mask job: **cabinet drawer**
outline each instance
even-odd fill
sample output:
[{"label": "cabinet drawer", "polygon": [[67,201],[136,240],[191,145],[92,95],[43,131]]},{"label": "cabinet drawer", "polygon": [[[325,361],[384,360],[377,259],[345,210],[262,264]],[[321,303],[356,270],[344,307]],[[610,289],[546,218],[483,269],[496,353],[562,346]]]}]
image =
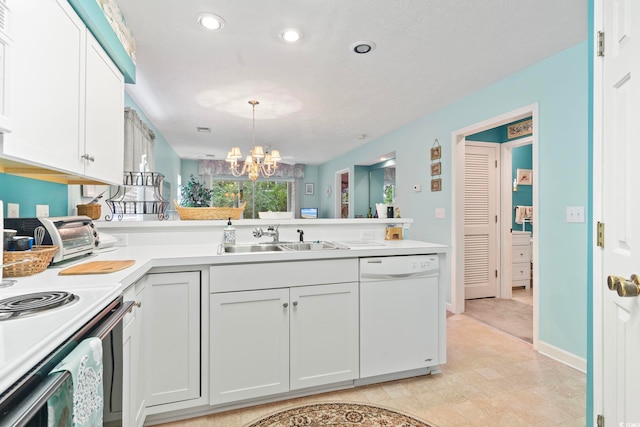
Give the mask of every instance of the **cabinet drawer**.
[{"label": "cabinet drawer", "polygon": [[523,287],[528,288],[530,284],[530,281],[528,280],[516,280],[512,281],[512,287]]},{"label": "cabinet drawer", "polygon": [[530,245],[531,234],[529,233],[514,233],[516,232],[512,233],[512,246],[525,245]]},{"label": "cabinet drawer", "polygon": [[512,263],[520,263],[529,262],[531,259],[531,248],[528,244],[527,246],[512,246]]},{"label": "cabinet drawer", "polygon": [[531,268],[529,262],[524,263],[514,263],[512,266],[512,281],[519,280],[530,280],[530,274]]}]

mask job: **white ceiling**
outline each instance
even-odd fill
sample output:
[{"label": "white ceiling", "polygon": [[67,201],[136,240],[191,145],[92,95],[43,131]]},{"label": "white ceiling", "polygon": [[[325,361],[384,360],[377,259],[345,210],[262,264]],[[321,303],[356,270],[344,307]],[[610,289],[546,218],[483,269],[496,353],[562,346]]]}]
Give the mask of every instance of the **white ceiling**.
[{"label": "white ceiling", "polygon": [[[320,164],[447,105],[510,74],[586,39],[587,33],[587,2],[583,0],[202,0],[116,0],[137,41],[137,84],[127,86],[128,92],[181,158],[225,158],[230,146],[239,146],[246,155],[251,145],[251,98],[261,102],[256,108],[256,144],[278,149],[287,160],[309,164]],[[199,12],[211,12],[223,17],[227,25],[218,32],[205,31],[195,20]],[[282,29],[292,27],[300,29],[305,35],[298,44],[287,44],[278,37]],[[364,56],[350,50],[354,42],[372,40],[378,47]],[[198,133],[195,127],[210,127],[212,133]]]}]

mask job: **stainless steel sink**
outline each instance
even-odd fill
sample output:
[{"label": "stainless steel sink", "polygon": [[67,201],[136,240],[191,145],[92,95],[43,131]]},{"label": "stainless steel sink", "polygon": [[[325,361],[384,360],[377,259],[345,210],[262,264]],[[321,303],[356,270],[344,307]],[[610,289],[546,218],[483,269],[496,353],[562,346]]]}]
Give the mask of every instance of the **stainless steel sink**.
[{"label": "stainless steel sink", "polygon": [[290,251],[307,251],[324,250],[349,249],[333,242],[325,241],[319,242],[290,242],[245,244],[229,245],[220,245],[218,254],[227,253],[256,253],[267,252]]},{"label": "stainless steel sink", "polygon": [[223,246],[223,253],[246,253],[267,252],[282,251],[283,249],[277,244],[270,243],[268,244],[248,244],[226,245]]},{"label": "stainless steel sink", "polygon": [[343,247],[333,242],[325,241],[319,242],[303,242],[281,243],[280,245],[284,250],[291,251],[300,251],[323,250],[348,249],[345,247]]}]

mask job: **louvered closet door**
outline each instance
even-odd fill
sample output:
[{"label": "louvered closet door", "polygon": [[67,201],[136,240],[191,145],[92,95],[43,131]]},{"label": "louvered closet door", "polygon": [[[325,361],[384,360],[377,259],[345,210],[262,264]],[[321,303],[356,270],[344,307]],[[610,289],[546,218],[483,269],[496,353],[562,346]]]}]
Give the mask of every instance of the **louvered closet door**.
[{"label": "louvered closet door", "polygon": [[465,299],[496,297],[498,288],[497,270],[498,266],[498,224],[497,220],[499,200],[498,195],[498,171],[497,162],[499,154],[499,144],[492,144],[472,145],[467,143],[465,150],[465,198],[464,273]]}]

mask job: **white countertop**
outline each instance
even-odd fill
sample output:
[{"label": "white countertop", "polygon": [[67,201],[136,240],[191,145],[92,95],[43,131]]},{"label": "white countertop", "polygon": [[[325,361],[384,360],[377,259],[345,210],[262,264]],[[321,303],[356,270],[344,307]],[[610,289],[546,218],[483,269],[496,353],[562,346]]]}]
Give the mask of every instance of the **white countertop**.
[{"label": "white countertop", "polygon": [[[102,289],[101,298],[85,308],[83,312],[61,322],[57,329],[48,331],[45,339],[40,338],[39,345],[22,353],[19,361],[9,356],[0,357],[0,394],[5,390],[32,366],[56,348],[69,335],[88,321],[125,289],[139,279],[154,267],[181,267],[277,261],[284,261],[365,257],[444,253],[449,251],[449,246],[409,240],[396,240],[392,241],[376,240],[374,241],[347,241],[342,243],[351,249],[308,251],[244,253],[238,254],[218,254],[218,244],[130,246],[105,249],[78,262],[58,267],[51,267],[41,273],[28,277],[18,278],[15,286],[0,289],[0,299],[22,293],[26,293],[36,290],[65,290],[71,292],[89,287]],[[103,274],[60,276],[58,271],[69,266],[97,260],[135,260],[135,265],[118,272]],[[12,338],[29,332],[31,322],[41,314],[27,318],[0,322],[0,338],[4,337],[1,346],[12,347]]]}]

